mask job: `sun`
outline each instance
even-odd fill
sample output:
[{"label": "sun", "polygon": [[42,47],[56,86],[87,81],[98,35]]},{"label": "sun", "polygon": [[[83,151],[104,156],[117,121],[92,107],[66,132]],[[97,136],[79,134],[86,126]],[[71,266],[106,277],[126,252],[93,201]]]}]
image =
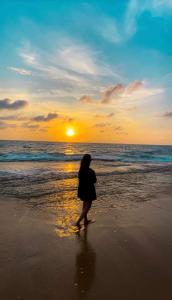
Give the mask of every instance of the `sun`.
[{"label": "sun", "polygon": [[74,136],[75,134],[75,132],[73,128],[68,128],[66,132],[66,135],[70,137]]}]

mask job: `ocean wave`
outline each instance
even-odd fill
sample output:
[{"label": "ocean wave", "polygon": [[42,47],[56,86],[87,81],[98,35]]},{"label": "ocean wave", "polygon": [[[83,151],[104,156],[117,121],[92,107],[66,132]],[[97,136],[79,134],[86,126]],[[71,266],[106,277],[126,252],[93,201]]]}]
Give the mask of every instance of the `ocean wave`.
[{"label": "ocean wave", "polygon": [[[0,181],[1,183],[5,182],[16,181],[15,182],[23,180],[32,183],[39,183],[51,181],[56,180],[61,180],[68,179],[77,178],[77,171],[66,172],[65,170],[52,170],[50,165],[50,167],[48,168],[35,168],[27,169],[21,170],[23,169],[11,170],[0,170]],[[109,176],[123,174],[136,173],[159,172],[172,171],[172,164],[163,165],[163,164],[158,165],[154,165],[150,164],[151,165],[133,164],[124,165],[120,164],[122,165],[114,165],[111,169],[104,167],[106,168],[100,169],[97,165],[96,172],[97,176]]]},{"label": "ocean wave", "polygon": [[95,161],[110,162],[137,163],[168,163],[172,162],[172,146],[162,146],[140,145],[133,145],[111,144],[95,144],[73,143],[33,142],[23,141],[0,141],[0,162],[38,162],[79,161],[84,153],[90,153]]},{"label": "ocean wave", "polygon": [[56,161],[76,161],[81,159],[81,155],[73,154],[75,155],[66,155],[62,153],[57,152],[53,153],[43,152],[31,152],[33,153],[27,152],[16,152],[18,153],[13,152],[11,153],[1,153],[0,158],[0,162],[30,162],[34,161],[37,162]]},{"label": "ocean wave", "polygon": [[[8,196],[13,196],[17,198],[26,199],[32,199],[44,196],[56,195],[54,199],[56,199],[56,196],[61,197],[68,195],[67,197],[72,194],[76,197],[77,181],[77,172],[72,172],[68,173],[63,170],[62,172],[57,171],[49,169],[41,168],[36,169],[12,170],[0,171],[0,194]],[[110,171],[106,170],[102,170],[96,169],[96,171],[98,182],[97,189],[101,188],[100,187],[99,183],[104,182],[105,179],[113,185],[117,182],[120,184],[124,181],[125,183],[131,180],[136,173],[139,178],[140,174],[142,179],[147,178],[149,172],[154,172],[154,176],[150,176],[150,178],[158,178],[159,175],[163,177],[166,173],[171,179],[172,165],[166,166],[168,165],[154,166],[152,165],[148,166],[138,165],[134,166],[128,165],[130,166],[119,166]]]},{"label": "ocean wave", "polygon": [[[73,161],[80,161],[82,157],[82,154],[78,153],[74,154],[66,154],[58,152],[46,152],[41,151],[37,152],[14,152],[0,153],[0,162],[44,162]],[[152,151],[148,152],[144,152],[138,153],[139,152],[131,153],[119,153],[115,155],[108,155],[104,154],[96,155],[92,155],[93,159],[98,161],[121,162],[155,162],[172,162],[172,155],[156,155]]]}]

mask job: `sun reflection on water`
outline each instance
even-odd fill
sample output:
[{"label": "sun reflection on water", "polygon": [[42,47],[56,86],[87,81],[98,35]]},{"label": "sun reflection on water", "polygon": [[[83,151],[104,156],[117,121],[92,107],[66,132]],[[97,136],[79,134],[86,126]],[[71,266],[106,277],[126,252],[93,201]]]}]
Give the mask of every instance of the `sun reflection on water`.
[{"label": "sun reflection on water", "polygon": [[76,163],[71,162],[67,162],[61,167],[65,173],[73,173],[77,176],[70,178],[65,178],[61,180],[54,181],[53,189],[57,192],[48,198],[48,205],[55,218],[53,216],[53,222],[55,229],[56,234],[60,237],[69,237],[78,230],[76,226],[74,226],[81,210],[81,206],[82,204],[77,197],[77,188],[78,182],[77,178],[78,166]]},{"label": "sun reflection on water", "polygon": [[73,199],[75,200],[69,200],[69,193],[71,192],[66,192],[66,200],[68,197],[68,200],[64,201],[58,205],[57,214],[55,221],[55,230],[56,234],[60,237],[68,237],[72,235],[73,233],[77,232],[77,228],[74,225],[77,219],[79,212],[80,208],[80,204],[79,200]]},{"label": "sun reflection on water", "polygon": [[64,164],[64,171],[67,173],[73,172],[77,172],[78,170],[78,163],[68,162]]},{"label": "sun reflection on water", "polygon": [[72,144],[68,144],[65,148],[64,150],[64,154],[67,155],[71,155],[75,154],[74,148]]}]

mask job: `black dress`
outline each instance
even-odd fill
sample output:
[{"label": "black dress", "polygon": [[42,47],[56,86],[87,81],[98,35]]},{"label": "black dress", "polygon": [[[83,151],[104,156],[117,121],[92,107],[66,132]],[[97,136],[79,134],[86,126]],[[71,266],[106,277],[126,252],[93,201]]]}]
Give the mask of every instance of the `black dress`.
[{"label": "black dress", "polygon": [[79,171],[78,176],[79,180],[78,191],[78,197],[83,201],[89,201],[96,200],[96,192],[94,184],[95,184],[97,180],[96,177],[95,172],[90,168],[86,169],[83,169]]}]

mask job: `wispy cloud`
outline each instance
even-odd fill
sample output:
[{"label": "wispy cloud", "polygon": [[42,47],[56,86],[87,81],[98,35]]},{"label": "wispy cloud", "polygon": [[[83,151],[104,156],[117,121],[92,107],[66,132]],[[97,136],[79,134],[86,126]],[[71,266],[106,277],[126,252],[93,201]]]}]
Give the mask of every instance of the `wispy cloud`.
[{"label": "wispy cloud", "polygon": [[93,103],[96,101],[94,100],[90,97],[86,95],[84,95],[78,100],[82,103],[86,103],[85,104],[89,103]]},{"label": "wispy cloud", "polygon": [[102,123],[97,123],[93,126],[95,127],[102,128],[112,125],[110,123],[106,122],[100,122]]},{"label": "wispy cloud", "polygon": [[108,41],[113,43],[118,44],[125,42],[134,36],[138,30],[138,21],[140,17],[144,12],[149,11],[153,15],[163,16],[165,12],[166,14],[172,14],[172,0],[128,0],[126,10],[123,15],[120,21],[111,17],[103,16],[100,17],[99,23],[102,25],[97,27],[98,32]]},{"label": "wispy cloud", "polygon": [[24,121],[28,119],[29,118],[25,115],[2,115],[4,116],[0,116],[0,120],[5,121],[18,121],[16,122],[20,121]]},{"label": "wispy cloud", "polygon": [[114,85],[105,88],[99,100],[98,101],[93,99],[89,96],[85,95],[78,100],[81,102],[87,104],[100,103],[104,104],[108,104],[112,102],[114,100],[126,99],[130,100],[137,99],[142,99],[147,97],[156,95],[164,93],[164,89],[162,88],[153,88],[147,87],[145,86],[143,81],[137,80],[136,80],[132,82],[127,86],[123,85],[125,84],[118,83]]},{"label": "wispy cloud", "polygon": [[168,111],[170,112],[166,112],[162,115],[167,118],[172,118],[172,111]]},{"label": "wispy cloud", "polygon": [[106,118],[111,118],[115,115],[112,111],[112,113],[106,114],[96,114],[95,117],[98,118],[102,119],[103,117],[103,119]]},{"label": "wispy cloud", "polygon": [[93,55],[89,49],[85,47],[81,46],[70,46],[66,47],[65,47],[57,52],[55,59],[57,60],[58,64],[67,69],[73,71],[77,73],[83,74],[96,75],[98,74],[98,68],[94,60]]},{"label": "wispy cloud", "polygon": [[16,124],[9,124],[3,121],[0,121],[0,129],[12,128],[16,128]]},{"label": "wispy cloud", "polygon": [[37,122],[48,122],[54,119],[58,118],[58,114],[56,113],[49,113],[47,116],[43,115],[39,115],[32,118],[31,120]]},{"label": "wispy cloud", "polygon": [[37,124],[31,124],[27,122],[28,123],[23,123],[21,126],[21,127],[29,129],[38,129],[40,126]]},{"label": "wispy cloud", "polygon": [[27,44],[19,49],[19,55],[22,59],[22,63],[31,71],[34,75],[35,86],[36,84],[40,87],[36,91],[44,89],[44,96],[46,92],[52,97],[67,97],[72,96],[76,98],[80,97],[85,92],[91,91],[93,95],[106,81],[111,82],[115,77],[117,81],[121,79],[121,75],[114,71],[111,66],[107,65],[104,61],[100,52],[93,51],[91,48],[84,44],[72,41],[68,39],[66,40],[59,41],[57,45],[51,48],[48,52],[44,52],[38,47],[35,51],[33,46]]},{"label": "wispy cloud", "polygon": [[135,81],[129,84],[127,88],[127,93],[130,94],[131,94],[141,88],[144,88],[144,86],[143,82],[139,80],[135,80]]},{"label": "wispy cloud", "polygon": [[169,9],[172,9],[172,1],[170,0],[152,0],[150,1],[146,1],[147,5],[150,10],[153,10],[158,11],[162,13],[164,12],[164,10],[169,13],[171,12],[172,14],[172,10]]},{"label": "wispy cloud", "polygon": [[28,65],[33,65],[37,64],[37,58],[35,53],[33,51],[32,53],[28,51],[20,51],[20,55],[23,59]]},{"label": "wispy cloud", "polygon": [[124,90],[125,89],[123,85],[119,83],[120,84],[116,84],[113,86],[109,86],[111,87],[106,88],[103,94],[103,96],[101,102],[105,104],[110,102],[112,98],[117,97],[121,94],[122,94],[122,93]]},{"label": "wispy cloud", "polygon": [[123,128],[120,126],[115,126],[113,127],[115,131],[123,131]]},{"label": "wispy cloud", "polygon": [[67,116],[62,116],[61,118],[64,123],[70,123],[76,120],[75,119],[75,118]]},{"label": "wispy cloud", "polygon": [[110,118],[114,116],[114,115],[113,111],[112,113],[107,114],[107,116],[105,117]]},{"label": "wispy cloud", "polygon": [[13,101],[10,99],[6,98],[1,100],[0,101],[0,110],[5,109],[12,110],[16,110],[26,107],[28,105],[28,101],[24,100],[17,100]]},{"label": "wispy cloud", "polygon": [[72,41],[68,39],[59,40],[58,44],[52,48],[50,48],[48,52],[42,52],[40,48],[34,49],[30,42],[26,42],[20,50],[19,53],[20,57],[22,57],[23,61],[27,64],[34,67],[41,67],[42,63],[46,64],[48,61],[50,66],[53,66],[61,71],[65,70],[65,69],[73,71],[77,73],[82,73],[95,74],[97,69],[94,59],[94,55],[92,51],[86,46]]},{"label": "wispy cloud", "polygon": [[8,67],[7,69],[9,69],[9,70],[14,72],[20,75],[27,76],[31,76],[32,74],[33,73],[29,70],[24,69],[15,67],[10,66],[12,67]]},{"label": "wispy cloud", "polygon": [[16,120],[19,118],[17,116],[13,115],[8,115],[6,116],[0,116],[0,120]]},{"label": "wispy cloud", "polygon": [[105,122],[99,122],[101,123],[97,123],[92,127],[96,127],[98,130],[99,128],[101,133],[107,132],[107,130],[109,130],[115,133],[115,134],[126,135],[127,135],[127,133],[124,128],[120,125],[113,125],[113,123]]}]

